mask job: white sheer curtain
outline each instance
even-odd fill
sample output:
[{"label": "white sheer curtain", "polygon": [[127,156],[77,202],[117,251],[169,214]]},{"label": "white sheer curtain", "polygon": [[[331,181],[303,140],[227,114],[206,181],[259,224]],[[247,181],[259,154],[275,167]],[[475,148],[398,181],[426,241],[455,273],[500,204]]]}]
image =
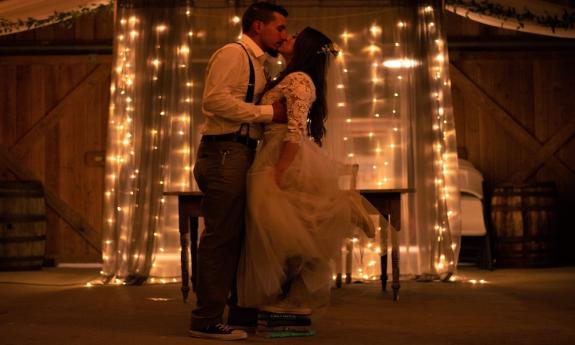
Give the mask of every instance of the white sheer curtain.
[{"label": "white sheer curtain", "polygon": [[[340,138],[349,150],[347,158],[359,164],[358,189],[382,189],[415,188],[415,192],[404,197],[403,204],[402,229],[400,234],[401,268],[403,274],[416,275],[447,276],[455,270],[458,247],[459,215],[456,188],[456,164],[455,137],[451,107],[447,49],[441,25],[441,8],[438,3],[424,2],[410,6],[384,6],[348,7],[330,7],[288,6],[290,32],[295,33],[307,26],[313,26],[326,33],[342,48],[346,74],[341,85],[346,94],[346,100],[337,105],[338,110],[346,112],[345,134]],[[224,43],[234,40],[240,32],[239,17],[244,9],[230,6],[226,8],[195,8],[193,12],[194,31],[198,38],[192,48],[193,73],[199,87],[195,89],[197,100],[201,95],[201,85],[205,64],[211,53]],[[357,279],[371,279],[379,275],[379,241],[362,243],[355,242],[354,273]],[[195,124],[202,122],[199,102],[195,102],[193,111]],[[192,129],[192,143],[199,141],[199,128]],[[281,61],[273,60],[269,65],[281,67]],[[433,31],[425,31],[431,22],[435,25]]]},{"label": "white sheer curtain", "polygon": [[[394,70],[403,71],[407,74],[409,82],[402,84],[403,95],[402,104],[408,115],[410,137],[409,142],[411,160],[408,172],[415,192],[404,197],[402,207],[410,211],[402,214],[403,228],[402,239],[407,251],[401,256],[413,259],[407,270],[424,276],[420,279],[448,279],[456,270],[460,239],[460,205],[458,185],[458,172],[455,129],[451,100],[451,88],[449,76],[449,62],[446,39],[443,27],[443,13],[439,2],[418,1],[418,6],[402,7],[400,19],[397,24],[398,30],[398,41],[402,47],[396,56]],[[412,254],[411,249],[418,255]]]},{"label": "white sheer curtain", "polygon": [[179,263],[180,257],[178,223],[177,200],[163,196],[165,190],[190,190],[191,173],[190,156],[195,149],[190,144],[190,128],[195,127],[192,115],[194,82],[191,68],[190,55],[194,39],[190,3],[182,0],[156,1],[127,0],[118,2],[115,35],[106,167],[106,185],[104,215],[103,276],[106,281],[133,284],[149,281],[167,282],[179,280]]},{"label": "white sheer curtain", "polygon": [[[359,164],[358,189],[388,189],[411,188],[415,193],[407,193],[402,199],[402,228],[400,234],[400,264],[402,275],[425,276],[425,279],[446,278],[454,273],[457,263],[460,227],[457,185],[457,163],[454,125],[451,104],[446,41],[442,27],[442,9],[439,1],[410,2],[410,6],[385,6],[318,9],[290,7],[289,23],[291,31],[297,31],[308,25],[316,27],[334,39],[344,52],[346,71],[343,86],[347,96],[344,108],[348,115],[345,134],[341,139],[346,142],[349,149],[348,158]],[[354,241],[354,279],[375,279],[379,274],[380,241]]]}]

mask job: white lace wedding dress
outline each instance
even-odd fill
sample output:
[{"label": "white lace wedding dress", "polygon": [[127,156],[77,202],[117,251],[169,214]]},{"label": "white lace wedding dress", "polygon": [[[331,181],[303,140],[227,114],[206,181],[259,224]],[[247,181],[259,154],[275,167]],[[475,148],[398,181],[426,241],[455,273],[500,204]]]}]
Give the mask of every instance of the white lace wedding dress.
[{"label": "white lace wedding dress", "polygon": [[[293,286],[287,297],[292,301],[314,307],[324,306],[328,301],[330,288],[333,283],[330,260],[338,256],[343,239],[357,229],[354,224],[363,224],[366,232],[373,234],[373,226],[366,211],[362,208],[359,194],[339,189],[339,179],[344,166],[334,160],[306,135],[307,114],[316,97],[314,84],[308,74],[296,72],[288,75],[277,85],[263,96],[261,104],[270,104],[279,99],[286,98],[288,111],[288,124],[271,123],[265,126],[264,138],[248,175],[247,194],[247,222],[245,243],[238,272],[238,297],[240,306],[253,307],[276,303],[285,296],[286,282],[291,281]],[[274,166],[278,161],[284,141],[299,143],[299,149],[297,155],[284,174],[280,189],[274,181]]]}]

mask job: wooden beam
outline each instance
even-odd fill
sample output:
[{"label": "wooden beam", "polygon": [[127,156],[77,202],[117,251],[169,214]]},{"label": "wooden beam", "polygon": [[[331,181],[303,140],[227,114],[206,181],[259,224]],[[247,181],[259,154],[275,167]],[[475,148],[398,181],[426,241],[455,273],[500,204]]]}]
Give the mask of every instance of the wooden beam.
[{"label": "wooden beam", "polygon": [[64,98],[13,144],[10,150],[18,157],[23,157],[26,153],[31,144],[44,137],[47,131],[56,126],[58,122],[63,115],[65,109],[76,102],[83,100],[83,95],[86,95],[96,87],[106,78],[111,74],[110,67],[106,65],[97,65],[92,71],[69,91]]},{"label": "wooden beam", "polygon": [[80,55],[8,55],[0,56],[0,65],[51,65],[62,64],[66,65],[79,63],[82,64],[104,64],[111,65],[112,61],[112,55],[90,54],[84,54]]},{"label": "wooden beam", "polygon": [[509,179],[510,182],[522,181],[526,180],[535,172],[567,142],[575,135],[575,117],[566,125],[561,127],[559,131],[553,135],[537,153],[533,160],[526,162],[523,169],[521,169],[512,175]]},{"label": "wooden beam", "polygon": [[[94,230],[83,217],[71,208],[67,203],[57,196],[55,192],[44,186],[45,199],[48,206],[50,207],[63,219],[92,247],[100,253],[102,252],[102,238],[101,234]],[[0,165],[4,165],[14,173],[18,179],[25,180],[39,180],[37,176],[31,171],[20,165],[19,160],[11,154],[7,148],[0,146]]]},{"label": "wooden beam", "polygon": [[[501,106],[472,80],[451,62],[450,64],[450,75],[453,83],[472,99],[499,123],[502,127],[512,138],[531,152],[536,153],[544,146],[530,133],[520,124],[516,121],[510,113]],[[556,171],[564,182],[571,184],[575,181],[575,175],[564,163],[554,156],[550,156],[547,161],[550,167]]]}]

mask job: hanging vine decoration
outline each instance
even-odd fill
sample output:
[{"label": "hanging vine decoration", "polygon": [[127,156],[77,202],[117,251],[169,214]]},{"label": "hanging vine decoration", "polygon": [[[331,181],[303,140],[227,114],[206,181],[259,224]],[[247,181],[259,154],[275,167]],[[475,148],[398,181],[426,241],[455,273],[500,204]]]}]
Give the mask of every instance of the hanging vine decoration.
[{"label": "hanging vine decoration", "polygon": [[77,9],[65,12],[55,12],[51,15],[45,18],[39,19],[31,17],[24,19],[20,19],[13,21],[8,20],[4,18],[0,18],[0,33],[9,33],[15,31],[21,31],[20,29],[25,28],[28,30],[51,24],[59,23],[66,28],[71,28],[73,24],[73,20],[84,15],[88,14],[108,12],[112,12],[114,8],[114,0],[110,0],[107,4],[102,4],[95,6],[82,6]]},{"label": "hanging vine decoration", "polygon": [[470,12],[506,20],[513,19],[518,23],[517,30],[524,28],[526,22],[530,21],[549,28],[554,33],[557,28],[564,29],[573,29],[575,26],[575,11],[571,12],[564,8],[562,16],[552,15],[547,13],[537,15],[530,11],[526,8],[522,11],[517,10],[515,7],[505,6],[499,4],[495,4],[485,0],[479,1],[473,0],[469,1],[461,0],[446,0],[446,4],[466,9],[468,14]]}]

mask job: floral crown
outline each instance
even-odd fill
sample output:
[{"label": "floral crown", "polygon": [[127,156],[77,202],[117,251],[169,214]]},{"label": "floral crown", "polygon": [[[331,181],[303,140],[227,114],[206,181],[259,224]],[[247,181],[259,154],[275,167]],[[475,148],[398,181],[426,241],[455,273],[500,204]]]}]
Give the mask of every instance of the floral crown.
[{"label": "floral crown", "polygon": [[330,54],[334,56],[334,57],[338,56],[341,50],[338,45],[332,42],[324,45],[317,51],[317,54],[323,54],[327,55]]}]

